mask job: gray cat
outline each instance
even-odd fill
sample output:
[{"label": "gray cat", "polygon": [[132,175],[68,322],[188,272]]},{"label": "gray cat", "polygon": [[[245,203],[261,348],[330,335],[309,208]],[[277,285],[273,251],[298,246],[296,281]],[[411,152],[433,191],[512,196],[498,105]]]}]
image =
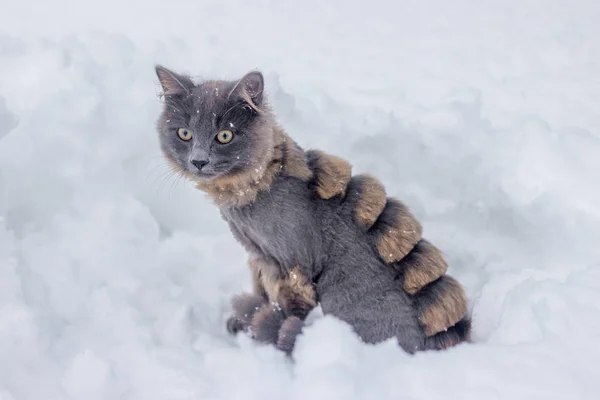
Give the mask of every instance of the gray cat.
[{"label": "gray cat", "polygon": [[156,71],[163,90],[164,108],[157,124],[162,151],[171,164],[211,197],[219,208],[233,235],[247,249],[255,293],[240,295],[233,299],[233,316],[226,322],[229,332],[249,331],[257,341],[273,344],[287,353],[292,352],[297,336],[302,331],[304,318],[319,302],[323,311],[348,323],[364,342],[373,343],[396,337],[400,346],[409,353],[431,349],[442,349],[470,340],[471,320],[467,313],[467,300],[461,284],[446,274],[447,265],[438,249],[422,237],[422,228],[404,204],[387,196],[383,185],[371,175],[352,175],[350,163],[318,150],[303,150],[278,125],[267,104],[262,73],[254,71],[235,81],[205,81],[197,85],[189,78],[157,65]]}]

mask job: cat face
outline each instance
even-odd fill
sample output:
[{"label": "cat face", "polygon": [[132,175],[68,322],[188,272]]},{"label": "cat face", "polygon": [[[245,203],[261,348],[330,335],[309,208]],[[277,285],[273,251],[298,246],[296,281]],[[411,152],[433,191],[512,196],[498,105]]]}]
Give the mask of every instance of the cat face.
[{"label": "cat face", "polygon": [[265,154],[268,150],[269,135],[268,118],[261,108],[263,104],[263,76],[258,72],[251,72],[238,81],[207,81],[196,85],[188,77],[179,75],[157,65],[156,71],[164,92],[164,108],[157,124],[162,151],[169,161],[191,179],[199,182],[213,180],[223,176],[239,174],[249,170],[259,168]]}]

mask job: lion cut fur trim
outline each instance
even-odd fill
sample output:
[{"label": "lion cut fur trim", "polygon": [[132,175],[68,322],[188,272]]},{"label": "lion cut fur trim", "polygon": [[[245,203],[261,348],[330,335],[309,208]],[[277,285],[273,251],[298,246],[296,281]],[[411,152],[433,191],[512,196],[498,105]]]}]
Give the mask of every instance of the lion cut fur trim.
[{"label": "lion cut fur trim", "polygon": [[415,302],[419,316],[419,320],[422,325],[426,335],[430,336],[443,331],[454,325],[462,319],[467,313],[467,300],[463,289],[459,283],[453,278],[445,274],[444,276],[433,282],[418,292],[415,298]]},{"label": "lion cut fur trim", "polygon": [[318,150],[310,150],[306,152],[309,167],[313,172],[313,178],[315,186],[315,190],[318,196],[323,199],[329,199],[337,195],[343,195],[350,180],[352,167],[348,162],[343,159]]}]

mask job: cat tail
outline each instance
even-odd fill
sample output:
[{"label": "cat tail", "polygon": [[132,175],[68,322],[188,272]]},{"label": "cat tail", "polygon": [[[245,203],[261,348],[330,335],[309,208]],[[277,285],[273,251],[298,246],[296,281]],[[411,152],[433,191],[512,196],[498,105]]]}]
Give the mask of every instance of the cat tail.
[{"label": "cat tail", "polygon": [[425,239],[421,239],[407,255],[401,260],[392,264],[396,270],[404,290],[412,296],[414,305],[422,328],[426,336],[427,348],[443,349],[465,341],[470,341],[471,325],[471,319],[468,313],[468,301],[463,288],[457,280],[446,273],[448,266],[440,250]]},{"label": "cat tail", "polygon": [[467,299],[463,289],[457,280],[446,274],[449,266],[438,248],[422,237],[422,227],[406,205],[394,198],[387,197],[382,184],[376,179],[367,175],[359,175],[351,179],[345,201],[353,206],[355,222],[364,229],[371,237],[374,249],[385,263],[394,269],[403,290],[411,296],[429,347],[441,349],[470,339],[471,321],[467,314]]},{"label": "cat tail", "polygon": [[457,323],[446,330],[438,333],[432,336],[426,337],[424,346],[426,350],[443,350],[463,342],[471,342],[471,319],[469,316],[465,316]]},{"label": "cat tail", "polygon": [[444,275],[418,290],[413,296],[414,303],[420,323],[427,338],[428,348],[444,349],[465,341],[470,341],[471,325],[471,319],[468,313],[466,296],[462,287],[457,280],[448,275]]},{"label": "cat tail", "polygon": [[316,194],[323,199],[339,198],[343,208],[351,215],[358,227],[364,231],[370,238],[373,249],[385,263],[395,270],[403,290],[411,296],[428,344],[434,348],[445,348],[456,342],[470,340],[471,321],[467,314],[467,300],[463,289],[457,281],[446,274],[448,267],[440,250],[426,240],[422,238],[423,228],[406,205],[397,199],[387,196],[385,188],[381,181],[369,174],[351,175],[351,164],[334,156],[319,151],[311,150],[306,152],[308,165],[313,173],[312,183]]},{"label": "cat tail", "polygon": [[407,206],[397,199],[388,197],[382,183],[374,177],[367,175],[356,175],[350,180],[344,201],[351,207],[355,221],[371,238],[374,249],[385,263],[394,269],[403,290],[411,296],[422,328],[426,337],[427,347],[441,349],[470,339],[471,321],[467,314],[467,300],[464,290],[457,280],[446,274],[449,266],[438,248],[422,237],[422,227]]}]

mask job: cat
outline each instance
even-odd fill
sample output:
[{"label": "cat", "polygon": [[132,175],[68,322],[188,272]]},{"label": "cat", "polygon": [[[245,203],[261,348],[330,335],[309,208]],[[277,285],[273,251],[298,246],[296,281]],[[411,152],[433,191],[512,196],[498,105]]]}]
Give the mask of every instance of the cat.
[{"label": "cat", "polygon": [[409,353],[426,350],[441,350],[470,340],[471,318],[468,314],[466,293],[457,280],[446,274],[448,266],[439,249],[422,237],[422,227],[405,204],[394,198],[388,197],[381,182],[369,174],[352,175],[350,163],[338,157],[318,150],[303,150],[279,125],[268,103],[261,71],[250,71],[238,80],[207,80],[197,84],[187,75],[177,73],[157,64],[155,70],[162,88],[164,106],[156,124],[161,150],[170,164],[213,200],[237,241],[246,249],[253,282],[253,293],[244,293],[232,298],[233,315],[226,321],[229,333],[248,332],[259,342],[271,344],[288,354],[292,353],[308,313],[320,304],[325,315],[331,315],[349,324],[363,342],[376,343],[395,337],[400,347]]}]

